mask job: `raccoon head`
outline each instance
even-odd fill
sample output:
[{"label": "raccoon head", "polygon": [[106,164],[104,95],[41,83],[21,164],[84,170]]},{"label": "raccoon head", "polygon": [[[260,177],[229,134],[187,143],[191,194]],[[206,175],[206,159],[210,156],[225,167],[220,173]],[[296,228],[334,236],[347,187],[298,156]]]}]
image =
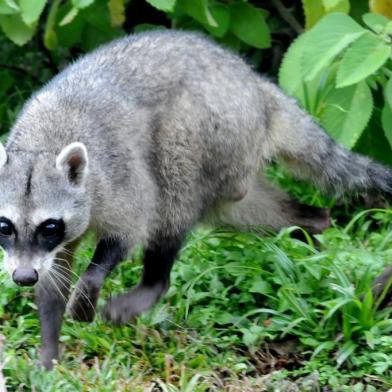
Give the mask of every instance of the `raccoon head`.
[{"label": "raccoon head", "polygon": [[86,147],[81,143],[73,143],[67,146],[57,155],[52,152],[43,152],[16,150],[10,148],[7,152],[0,142],[0,245],[5,252],[4,265],[15,282],[21,285],[33,285],[38,281],[39,277],[49,271],[55,259],[58,252],[62,250],[65,244],[73,241],[81,236],[87,229],[90,219],[91,202],[86,187],[88,180],[88,159]]}]

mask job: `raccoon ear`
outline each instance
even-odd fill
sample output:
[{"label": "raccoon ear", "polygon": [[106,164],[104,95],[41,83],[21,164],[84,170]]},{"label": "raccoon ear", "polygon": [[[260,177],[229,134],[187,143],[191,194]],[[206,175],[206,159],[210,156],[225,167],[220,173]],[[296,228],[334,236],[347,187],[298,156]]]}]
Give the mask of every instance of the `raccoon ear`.
[{"label": "raccoon ear", "polygon": [[80,186],[84,183],[88,170],[88,159],[87,150],[84,144],[79,142],[74,142],[65,147],[56,158],[56,166],[58,170],[62,171],[69,181],[73,186]]},{"label": "raccoon ear", "polygon": [[6,164],[7,160],[7,154],[5,149],[2,143],[0,143],[0,168],[1,168]]}]

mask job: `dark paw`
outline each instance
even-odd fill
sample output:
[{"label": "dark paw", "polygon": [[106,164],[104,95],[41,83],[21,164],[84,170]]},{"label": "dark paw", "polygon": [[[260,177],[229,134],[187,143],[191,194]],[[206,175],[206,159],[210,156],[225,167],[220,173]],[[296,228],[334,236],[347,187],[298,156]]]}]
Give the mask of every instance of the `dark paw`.
[{"label": "dark paw", "polygon": [[127,299],[123,297],[117,297],[107,302],[102,312],[102,316],[105,321],[108,321],[116,325],[125,324],[132,321],[138,314],[134,312],[129,306]]},{"label": "dark paw", "polygon": [[68,312],[73,319],[78,321],[85,322],[93,322],[96,312],[96,306],[99,294],[99,290],[90,285],[80,282],[77,285],[68,305]]},{"label": "dark paw", "polygon": [[104,319],[118,325],[119,324],[123,324],[131,321],[141,313],[151,308],[157,301],[166,289],[166,287],[161,284],[152,287],[148,287],[141,285],[128,293],[112,299],[107,303],[103,310],[102,315]]},{"label": "dark paw", "polygon": [[326,229],[331,226],[330,211],[329,209],[316,207],[302,204],[294,200],[289,202],[289,212],[294,216],[293,223],[303,228],[307,231],[312,234],[317,234],[321,233]]},{"label": "dark paw", "polygon": [[42,348],[40,355],[40,364],[48,371],[52,370],[54,365],[58,360],[58,354],[59,353],[54,350],[43,350]]}]

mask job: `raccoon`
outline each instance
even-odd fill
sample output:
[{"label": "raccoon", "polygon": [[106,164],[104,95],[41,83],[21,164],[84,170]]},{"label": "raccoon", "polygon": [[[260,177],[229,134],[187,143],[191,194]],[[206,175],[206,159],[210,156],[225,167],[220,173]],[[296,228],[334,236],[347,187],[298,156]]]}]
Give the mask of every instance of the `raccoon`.
[{"label": "raccoon", "polygon": [[168,290],[170,271],[188,231],[203,220],[217,225],[228,224],[240,228],[258,225],[273,229],[297,224],[316,232],[329,225],[326,211],[302,206],[267,181],[261,171],[273,158],[283,161],[297,177],[306,179],[332,193],[373,191],[392,193],[392,171],[367,158],[350,152],[334,142],[315,122],[275,85],[254,72],[241,58],[198,34],[175,31],[162,31],[131,35],[101,47],[69,66],[29,99],[20,113],[10,133],[6,147],[0,146],[0,244],[5,253],[4,266],[18,285],[35,285],[42,337],[41,362],[49,370],[59,355],[58,345],[60,329],[70,289],[72,259],[77,244],[86,231],[93,230],[97,237],[95,253],[68,303],[68,312],[77,320],[90,321],[94,318],[99,291],[107,275],[138,245],[144,247],[144,269],[140,283],[134,289],[109,301],[103,309],[104,318],[114,323],[124,323],[151,307]]}]

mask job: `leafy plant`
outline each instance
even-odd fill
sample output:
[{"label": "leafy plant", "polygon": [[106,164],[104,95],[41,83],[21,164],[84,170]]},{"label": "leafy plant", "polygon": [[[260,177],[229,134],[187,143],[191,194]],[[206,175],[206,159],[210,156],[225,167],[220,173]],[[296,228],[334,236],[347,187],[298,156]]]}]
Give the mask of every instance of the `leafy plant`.
[{"label": "leafy plant", "polygon": [[312,28],[322,17],[330,13],[339,12],[348,13],[350,9],[350,0],[302,0],[305,17],[305,25],[306,29]]},{"label": "leafy plant", "polygon": [[[391,99],[392,87],[391,77],[392,22],[381,15],[369,13],[363,15],[363,26],[344,13],[333,13],[324,17],[310,30],[299,37],[291,46],[286,54],[280,70],[279,81],[284,90],[297,98],[303,107],[313,115],[336,140],[351,149],[357,149],[371,154],[373,150],[371,144],[367,145],[366,134],[371,131],[372,138],[387,139],[392,146],[392,114]],[[390,147],[383,151],[382,159],[392,164]],[[382,124],[383,134],[377,130],[377,122],[380,129]],[[379,153],[375,158],[381,158]],[[378,142],[373,140],[373,145]]]},{"label": "leafy plant", "polygon": [[[34,2],[26,0],[0,0],[0,26],[8,38],[18,45],[25,45],[38,30],[40,17],[46,17],[43,36],[45,45],[50,51],[60,46],[71,48],[76,45],[81,45],[82,49],[87,50],[99,44],[125,32],[121,27],[126,19],[126,10],[129,0],[69,0],[63,3],[59,0],[41,0]],[[271,45],[270,30],[266,22],[267,12],[245,1],[237,1],[233,0],[217,3],[206,0],[146,0],[150,5],[158,10],[166,13],[176,27],[205,30],[213,36],[238,47],[243,43],[258,48],[266,48]],[[134,27],[137,31],[159,27],[154,25],[143,24]],[[91,40],[92,30],[99,34]],[[45,16],[45,6],[47,11]]]}]

